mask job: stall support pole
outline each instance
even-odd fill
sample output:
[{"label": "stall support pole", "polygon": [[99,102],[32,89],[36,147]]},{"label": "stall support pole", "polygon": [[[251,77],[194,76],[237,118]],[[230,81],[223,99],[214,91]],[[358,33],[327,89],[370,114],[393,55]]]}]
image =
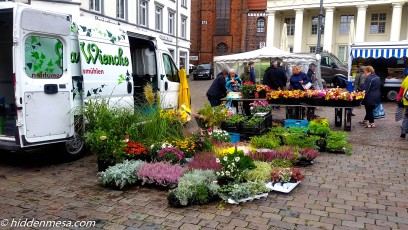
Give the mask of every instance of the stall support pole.
[{"label": "stall support pole", "polygon": [[335,127],[341,127],[342,123],[342,115],[343,109],[341,108],[335,108]]}]

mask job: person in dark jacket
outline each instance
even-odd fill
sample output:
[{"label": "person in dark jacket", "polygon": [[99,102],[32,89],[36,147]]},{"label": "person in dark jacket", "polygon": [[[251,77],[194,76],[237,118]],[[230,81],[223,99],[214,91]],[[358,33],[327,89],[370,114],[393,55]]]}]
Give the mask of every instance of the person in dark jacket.
[{"label": "person in dark jacket", "polygon": [[255,71],[254,63],[255,62],[251,61],[247,64],[250,66],[250,81],[254,83],[255,84],[256,84],[256,80]]},{"label": "person in dark jacket", "polygon": [[218,74],[216,78],[211,85],[206,94],[211,106],[213,107],[218,106],[221,104],[221,99],[225,97],[227,94],[226,83],[226,79],[228,76],[228,71],[229,70],[225,69],[220,73]]},{"label": "person in dark jacket", "polygon": [[290,90],[304,90],[303,85],[310,83],[310,80],[306,74],[302,70],[304,69],[299,65],[292,67],[292,75],[290,78]]},{"label": "person in dark jacket", "polygon": [[276,90],[280,89],[282,90],[285,88],[287,80],[285,72],[279,65],[277,61],[274,61],[271,66],[267,75],[267,80],[268,84],[267,84],[271,89]]},{"label": "person in dark jacket", "polygon": [[363,121],[359,122],[359,123],[363,125],[367,128],[375,128],[374,119],[374,110],[377,104],[380,103],[381,99],[381,93],[380,89],[381,83],[380,77],[375,74],[374,69],[372,66],[366,66],[364,69],[364,75],[366,79],[363,86],[363,90],[365,91],[365,98],[363,99],[363,103],[365,107],[366,113],[366,114]]}]

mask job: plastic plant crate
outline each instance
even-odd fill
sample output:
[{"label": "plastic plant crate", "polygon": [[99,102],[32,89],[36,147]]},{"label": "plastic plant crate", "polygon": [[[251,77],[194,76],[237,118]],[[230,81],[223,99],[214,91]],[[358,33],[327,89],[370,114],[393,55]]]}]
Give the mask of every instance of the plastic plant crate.
[{"label": "plastic plant crate", "polygon": [[240,141],[240,134],[238,133],[233,132],[229,132],[230,138],[230,142],[232,143],[236,143]]},{"label": "plastic plant crate", "polygon": [[227,123],[229,122],[222,121],[221,124],[221,129],[226,131],[229,132],[238,132],[240,129],[240,124],[239,122],[235,123]]},{"label": "plastic plant crate", "polygon": [[266,120],[265,121],[266,128],[268,128],[272,126],[272,113],[270,112],[266,113],[256,113],[252,116],[261,117],[262,117]]},{"label": "plastic plant crate", "polygon": [[309,121],[305,120],[288,119],[287,118],[284,122],[284,127],[296,127],[301,128],[308,129]]},{"label": "plastic plant crate", "polygon": [[262,121],[258,122],[259,123],[255,126],[248,126],[243,122],[241,122],[241,130],[240,132],[245,134],[249,134],[256,135],[264,133],[266,130],[266,121],[265,117]]}]

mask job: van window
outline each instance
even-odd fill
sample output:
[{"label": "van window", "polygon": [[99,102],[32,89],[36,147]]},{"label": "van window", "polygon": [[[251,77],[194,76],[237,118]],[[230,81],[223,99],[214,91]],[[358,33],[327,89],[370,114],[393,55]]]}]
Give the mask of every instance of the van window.
[{"label": "van window", "polygon": [[178,75],[178,71],[175,64],[174,63],[171,57],[172,56],[166,55],[168,54],[163,54],[163,60],[166,76],[169,81],[176,82],[180,82],[179,76]]},{"label": "van window", "polygon": [[63,73],[63,45],[61,41],[55,38],[42,37],[38,36],[28,36],[25,41],[25,70],[28,77],[36,79],[57,79],[61,77]]}]

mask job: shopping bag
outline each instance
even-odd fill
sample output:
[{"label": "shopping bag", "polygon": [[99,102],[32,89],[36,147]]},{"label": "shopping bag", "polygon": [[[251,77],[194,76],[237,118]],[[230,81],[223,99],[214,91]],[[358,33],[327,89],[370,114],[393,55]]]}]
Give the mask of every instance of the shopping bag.
[{"label": "shopping bag", "polygon": [[225,103],[227,104],[225,105],[228,110],[228,116],[231,116],[236,114],[236,108],[233,106],[232,101],[233,100],[229,100]]},{"label": "shopping bag", "polygon": [[383,106],[380,102],[379,104],[377,104],[374,110],[374,117],[375,119],[384,118],[385,116],[385,114]]},{"label": "shopping bag", "polygon": [[311,88],[312,84],[313,83],[309,82],[306,84],[302,85],[302,87],[306,90]]},{"label": "shopping bag", "polygon": [[397,107],[396,110],[395,117],[395,121],[397,122],[403,119],[403,117],[404,107]]}]

